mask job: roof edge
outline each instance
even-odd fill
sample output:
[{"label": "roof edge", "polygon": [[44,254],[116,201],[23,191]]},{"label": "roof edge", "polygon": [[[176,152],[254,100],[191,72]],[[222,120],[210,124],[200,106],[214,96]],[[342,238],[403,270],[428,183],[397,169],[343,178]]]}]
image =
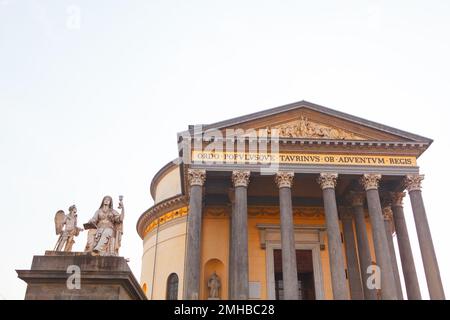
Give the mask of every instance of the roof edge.
[{"label": "roof edge", "polygon": [[[368,127],[412,140],[430,144],[434,141],[429,138],[412,133],[392,127],[356,116],[326,107],[303,100],[301,101],[284,105],[245,115],[214,123],[206,125],[205,124],[202,132],[212,129],[221,129],[225,127],[233,126],[238,124],[248,122],[263,117],[267,117],[272,115],[297,109],[304,107],[319,112],[323,113]],[[192,128],[178,133],[178,137],[192,133]]]},{"label": "roof edge", "polygon": [[155,198],[156,186],[157,184],[166,173],[175,167],[176,167],[180,166],[175,162],[180,158],[176,158],[165,165],[154,175],[151,181],[150,188],[150,193],[152,197],[152,198],[155,202]]}]

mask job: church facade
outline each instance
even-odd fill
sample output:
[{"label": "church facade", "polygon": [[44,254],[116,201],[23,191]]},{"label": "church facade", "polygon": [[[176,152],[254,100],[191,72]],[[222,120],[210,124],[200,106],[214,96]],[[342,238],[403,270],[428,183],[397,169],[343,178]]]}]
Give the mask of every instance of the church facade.
[{"label": "church facade", "polygon": [[[417,164],[417,158],[433,143],[430,139],[307,102],[303,101],[208,125],[189,126],[188,130],[178,133],[179,156],[160,170],[152,180],[150,190],[155,204],[142,214],[137,223],[137,231],[143,242],[141,285],[149,299],[308,299],[422,299],[408,233],[417,233],[429,291],[431,299],[445,299],[442,283],[421,192],[421,182],[424,177]],[[407,230],[403,210],[405,194],[408,194],[417,230]],[[405,281],[406,292],[401,291],[401,277]],[[399,255],[394,251],[394,241],[398,241]]]}]

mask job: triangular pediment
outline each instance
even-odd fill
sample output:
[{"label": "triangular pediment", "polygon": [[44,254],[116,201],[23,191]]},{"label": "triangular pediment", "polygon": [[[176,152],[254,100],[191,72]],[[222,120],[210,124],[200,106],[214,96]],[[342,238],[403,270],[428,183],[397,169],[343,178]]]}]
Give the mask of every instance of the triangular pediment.
[{"label": "triangular pediment", "polygon": [[433,141],[427,138],[348,114],[304,101],[299,102],[231,119],[203,126],[203,131],[214,130],[238,129],[249,130],[267,130],[268,134],[277,129],[280,138],[309,139],[346,140],[371,141],[417,142],[429,144]]}]

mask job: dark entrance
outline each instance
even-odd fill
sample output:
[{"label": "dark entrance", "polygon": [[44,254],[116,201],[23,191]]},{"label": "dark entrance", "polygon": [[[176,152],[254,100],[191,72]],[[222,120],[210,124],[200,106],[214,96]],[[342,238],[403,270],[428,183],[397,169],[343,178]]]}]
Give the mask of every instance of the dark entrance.
[{"label": "dark entrance", "polygon": [[[296,250],[297,269],[297,273],[299,292],[299,300],[315,300],[316,298],[315,294],[314,275],[313,263],[312,254],[312,250]],[[276,300],[283,300],[283,283],[282,262],[282,258],[281,249],[274,249],[274,266],[275,286]]]}]

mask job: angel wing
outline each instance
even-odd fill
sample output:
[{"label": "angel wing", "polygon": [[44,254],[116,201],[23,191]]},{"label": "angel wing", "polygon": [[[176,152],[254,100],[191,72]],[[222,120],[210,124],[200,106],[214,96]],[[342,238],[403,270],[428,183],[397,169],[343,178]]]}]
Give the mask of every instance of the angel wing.
[{"label": "angel wing", "polygon": [[63,210],[59,210],[55,215],[54,221],[55,223],[55,230],[57,235],[61,234],[65,221],[65,214]]}]

